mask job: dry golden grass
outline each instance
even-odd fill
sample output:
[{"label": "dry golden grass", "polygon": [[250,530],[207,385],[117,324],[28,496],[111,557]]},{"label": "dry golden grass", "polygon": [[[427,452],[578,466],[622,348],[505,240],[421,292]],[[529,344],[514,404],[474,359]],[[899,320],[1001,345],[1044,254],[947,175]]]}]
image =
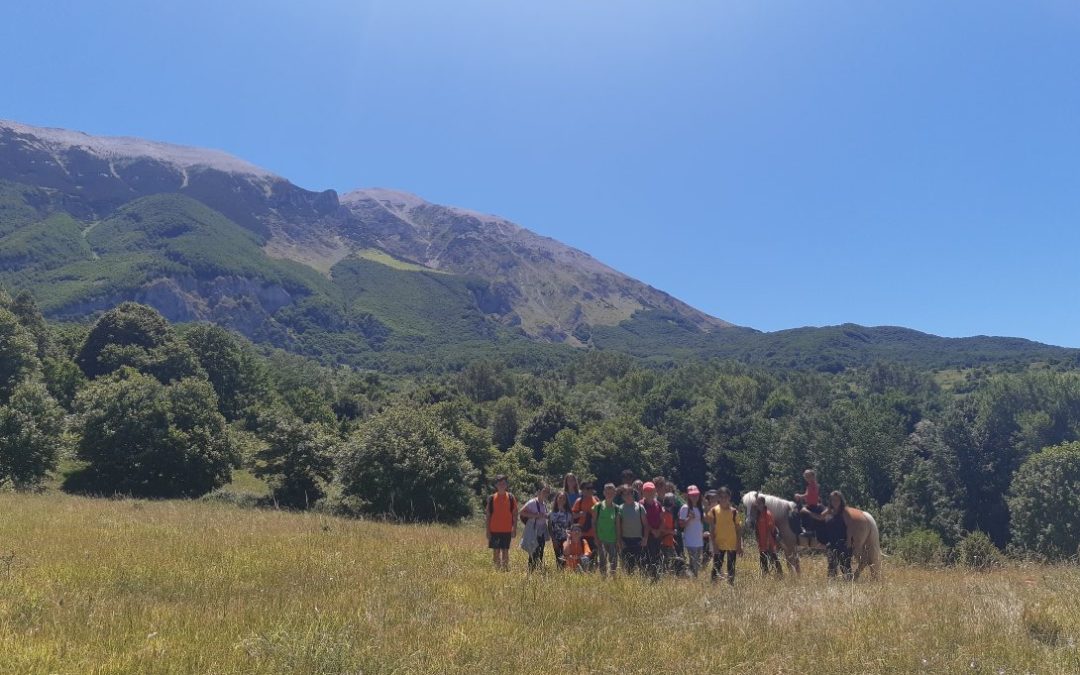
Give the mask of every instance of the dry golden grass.
[{"label": "dry golden grass", "polygon": [[715,587],[704,581],[667,580],[654,585],[635,577],[606,582],[589,575],[525,575],[522,552],[514,549],[510,574],[493,572],[478,529],[387,525],[232,507],[213,503],[92,500],[51,493],[33,496],[0,494],[0,673],[278,673],[691,672],[830,673],[939,672],[1076,673],[1080,664],[1073,638],[1080,635],[1080,573],[1066,567],[1013,567],[987,573],[888,566],[882,583],[825,584],[823,562],[815,559],[802,579],[761,580],[753,559],[742,559],[737,588]]}]

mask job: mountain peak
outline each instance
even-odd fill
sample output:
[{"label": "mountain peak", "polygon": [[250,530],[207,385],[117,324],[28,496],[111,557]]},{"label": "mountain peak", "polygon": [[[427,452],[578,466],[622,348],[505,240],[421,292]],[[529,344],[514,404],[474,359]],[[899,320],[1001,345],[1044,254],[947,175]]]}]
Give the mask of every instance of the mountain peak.
[{"label": "mountain peak", "polygon": [[207,168],[234,174],[242,174],[270,180],[280,180],[277,175],[223,151],[179,145],[130,137],[97,136],[74,130],[33,126],[6,120],[0,120],[0,132],[7,130],[10,134],[0,134],[0,147],[14,141],[50,153],[58,163],[64,164],[58,155],[71,150],[81,150],[106,161],[149,159],[164,163],[185,171],[190,169]]}]

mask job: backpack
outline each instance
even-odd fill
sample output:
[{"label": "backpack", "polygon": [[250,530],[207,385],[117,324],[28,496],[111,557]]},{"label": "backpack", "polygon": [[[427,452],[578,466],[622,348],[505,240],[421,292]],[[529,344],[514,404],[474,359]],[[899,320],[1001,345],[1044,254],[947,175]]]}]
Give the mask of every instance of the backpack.
[{"label": "backpack", "polygon": [[[517,501],[514,495],[508,491],[507,494],[509,498],[508,503],[510,507],[511,519],[512,520],[518,509]],[[489,516],[492,515],[493,511],[494,500],[495,494],[491,494],[487,499],[485,507],[485,511]]]}]

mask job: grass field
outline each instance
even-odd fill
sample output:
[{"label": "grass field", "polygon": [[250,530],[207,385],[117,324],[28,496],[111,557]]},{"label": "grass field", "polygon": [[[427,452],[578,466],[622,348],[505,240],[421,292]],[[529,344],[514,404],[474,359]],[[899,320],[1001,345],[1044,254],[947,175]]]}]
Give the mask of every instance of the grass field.
[{"label": "grass field", "polygon": [[655,586],[635,577],[606,582],[588,575],[525,575],[522,552],[514,549],[510,574],[493,572],[478,529],[373,524],[314,515],[240,509],[219,503],[93,500],[50,493],[0,497],[0,673],[340,673],[629,672],[864,673],[893,672],[1076,673],[1080,662],[1073,638],[1080,634],[1080,572],[1066,567],[1011,567],[984,573],[889,566],[881,583],[825,584],[823,562],[815,558],[804,578],[779,581],[758,579],[752,558],[742,560],[737,588],[714,587],[703,581],[665,580]]}]

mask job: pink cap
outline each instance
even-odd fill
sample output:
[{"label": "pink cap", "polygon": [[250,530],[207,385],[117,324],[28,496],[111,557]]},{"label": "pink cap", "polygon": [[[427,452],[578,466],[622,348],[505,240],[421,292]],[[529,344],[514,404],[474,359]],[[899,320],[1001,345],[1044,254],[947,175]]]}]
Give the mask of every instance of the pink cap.
[{"label": "pink cap", "polygon": [[647,482],[643,484],[642,489],[644,491],[655,491],[655,484],[652,482]]},{"label": "pink cap", "polygon": [[695,485],[690,485],[687,489],[687,495],[700,495],[700,489]]}]

